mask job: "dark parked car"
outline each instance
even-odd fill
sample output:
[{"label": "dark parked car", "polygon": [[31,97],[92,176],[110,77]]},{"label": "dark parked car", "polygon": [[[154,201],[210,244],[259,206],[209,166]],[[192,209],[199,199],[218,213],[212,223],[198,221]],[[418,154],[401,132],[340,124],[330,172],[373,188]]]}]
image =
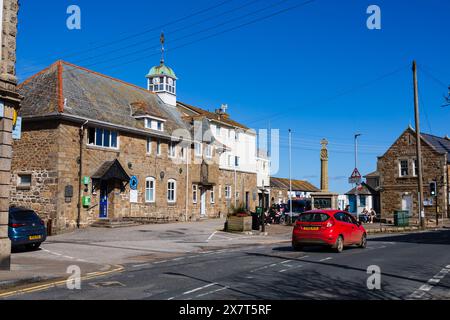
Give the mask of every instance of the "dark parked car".
[{"label": "dark parked car", "polygon": [[[311,200],[292,200],[292,222],[294,222],[300,215],[301,214],[307,211],[311,210]],[[290,201],[288,201],[288,203],[284,205],[286,218],[289,216],[290,208]]]},{"label": "dark parked car", "polygon": [[8,235],[11,241],[12,247],[25,246],[27,249],[34,250],[40,247],[41,243],[45,241],[47,236],[47,231],[43,220],[32,210],[21,208],[10,208],[9,213],[9,222]]}]

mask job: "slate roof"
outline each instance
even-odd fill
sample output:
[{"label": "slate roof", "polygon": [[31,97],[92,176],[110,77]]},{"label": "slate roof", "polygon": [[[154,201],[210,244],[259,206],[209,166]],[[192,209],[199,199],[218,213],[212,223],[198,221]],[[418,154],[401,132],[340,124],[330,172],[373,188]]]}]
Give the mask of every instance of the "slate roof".
[{"label": "slate roof", "polygon": [[372,172],[364,176],[366,178],[370,178],[375,177],[375,178],[380,176],[380,173],[377,171],[373,171],[375,172]]},{"label": "slate roof", "polygon": [[377,193],[377,191],[370,187],[370,186],[363,182],[361,185],[362,186],[361,190],[358,190],[357,187],[353,188],[353,189],[346,193],[346,195],[376,195]]},{"label": "slate roof", "polygon": [[59,61],[19,85],[19,91],[25,98],[21,105],[21,115],[25,118],[33,116],[45,116],[59,114],[74,116],[152,132],[153,130],[146,129],[143,119],[136,119],[137,116],[148,115],[166,120],[165,125],[165,134],[170,134],[178,128],[190,129],[189,124],[184,120],[182,115],[177,108],[166,104],[155,94],[141,87],[112,78],[63,61]]},{"label": "slate roof", "polygon": [[246,130],[249,128],[244,125],[239,123],[229,118],[228,114],[222,115],[213,112],[207,111],[201,108],[190,105],[186,103],[181,102],[177,102],[177,105],[182,108],[183,108],[188,111],[190,117],[192,118],[201,117],[205,117],[209,119],[219,121],[228,125],[234,127],[240,128]]},{"label": "slate roof", "polygon": [[[319,189],[307,181],[299,180],[292,180],[292,190],[295,191],[312,192],[316,192],[320,191]],[[290,186],[289,179],[281,178],[277,178],[271,177],[270,181],[271,187],[272,188],[282,189],[286,189],[289,190]]]},{"label": "slate roof", "polygon": [[450,162],[450,139],[447,137],[443,138],[428,134],[423,134],[422,132],[422,138],[427,142],[438,152],[443,154],[447,153],[447,160],[449,164]]},{"label": "slate roof", "polygon": [[113,179],[121,181],[129,181],[130,179],[129,175],[127,173],[123,167],[117,159],[116,160],[104,162],[97,170],[92,176],[92,179],[97,180],[103,180],[107,181]]}]

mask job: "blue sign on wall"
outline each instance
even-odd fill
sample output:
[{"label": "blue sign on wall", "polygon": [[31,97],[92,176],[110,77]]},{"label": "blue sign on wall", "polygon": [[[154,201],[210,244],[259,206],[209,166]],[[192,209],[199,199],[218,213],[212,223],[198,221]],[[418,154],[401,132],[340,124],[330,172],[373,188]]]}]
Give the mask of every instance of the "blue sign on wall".
[{"label": "blue sign on wall", "polygon": [[13,127],[12,138],[15,140],[20,140],[21,138],[21,133],[22,121],[22,117],[17,117],[17,121],[15,126]]},{"label": "blue sign on wall", "polygon": [[137,190],[138,184],[138,178],[136,176],[132,176],[130,180],[130,188],[133,190]]}]

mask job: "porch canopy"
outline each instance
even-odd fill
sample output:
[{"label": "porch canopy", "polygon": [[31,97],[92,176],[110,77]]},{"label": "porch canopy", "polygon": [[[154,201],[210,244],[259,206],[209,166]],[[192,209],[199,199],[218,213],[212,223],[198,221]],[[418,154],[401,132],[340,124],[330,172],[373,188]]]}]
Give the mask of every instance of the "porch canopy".
[{"label": "porch canopy", "polygon": [[100,167],[94,174],[91,180],[104,181],[116,180],[124,182],[130,182],[130,177],[124,169],[118,160],[104,162]]}]

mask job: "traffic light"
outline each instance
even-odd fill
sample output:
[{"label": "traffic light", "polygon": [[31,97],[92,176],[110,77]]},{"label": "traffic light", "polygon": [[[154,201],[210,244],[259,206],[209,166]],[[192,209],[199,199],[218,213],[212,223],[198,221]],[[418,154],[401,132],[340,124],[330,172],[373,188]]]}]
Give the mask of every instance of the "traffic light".
[{"label": "traffic light", "polygon": [[431,196],[436,197],[437,195],[437,183],[435,182],[431,182],[430,185],[430,192]]}]

